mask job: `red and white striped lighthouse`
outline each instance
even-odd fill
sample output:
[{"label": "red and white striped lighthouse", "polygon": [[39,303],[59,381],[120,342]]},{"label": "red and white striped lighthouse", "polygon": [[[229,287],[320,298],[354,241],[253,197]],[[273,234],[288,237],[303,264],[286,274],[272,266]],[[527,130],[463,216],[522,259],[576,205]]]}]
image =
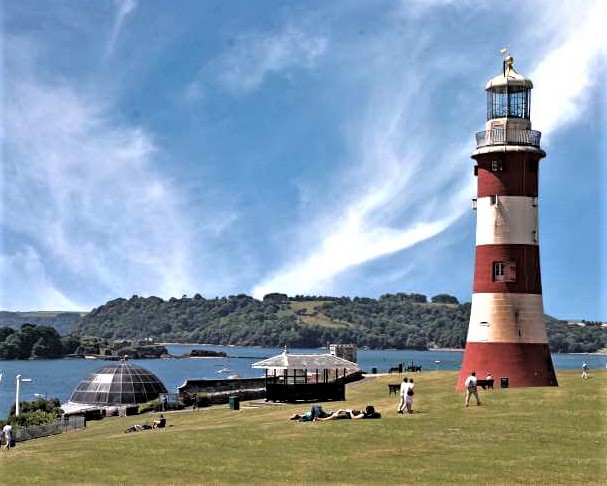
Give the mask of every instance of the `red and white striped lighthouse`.
[{"label": "red and white striped lighthouse", "polygon": [[470,371],[476,371],[479,378],[483,378],[489,372],[494,379],[507,378],[509,387],[556,386],[557,382],[549,348],[544,318],[540,269],[538,222],[538,174],[539,162],[546,154],[540,147],[540,132],[531,130],[530,111],[530,93],[533,86],[531,80],[517,73],[513,66],[513,58],[507,54],[503,63],[503,72],[487,83],[487,115],[486,130],[476,134],[476,149],[470,156],[477,162],[474,170],[478,180],[478,194],[473,203],[477,216],[474,280],[470,320],[465,351],[457,385],[460,390]]}]

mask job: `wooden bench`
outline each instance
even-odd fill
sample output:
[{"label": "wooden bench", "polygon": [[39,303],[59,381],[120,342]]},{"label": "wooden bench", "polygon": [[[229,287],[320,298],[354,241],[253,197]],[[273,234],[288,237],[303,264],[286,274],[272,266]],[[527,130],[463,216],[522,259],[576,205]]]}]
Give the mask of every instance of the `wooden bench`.
[{"label": "wooden bench", "polygon": [[478,379],[477,382],[477,386],[481,387],[484,389],[491,389],[491,391],[494,387],[494,379],[488,379],[490,380],[482,379]]},{"label": "wooden bench", "polygon": [[393,395],[398,395],[400,392],[400,384],[388,384],[389,390],[389,396]]}]

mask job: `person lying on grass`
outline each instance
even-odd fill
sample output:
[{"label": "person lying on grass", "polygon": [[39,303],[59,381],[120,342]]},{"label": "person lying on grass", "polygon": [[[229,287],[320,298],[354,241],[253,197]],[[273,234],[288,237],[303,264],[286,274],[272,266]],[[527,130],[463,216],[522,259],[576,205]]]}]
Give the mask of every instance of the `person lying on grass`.
[{"label": "person lying on grass", "polygon": [[374,407],[372,405],[368,405],[364,411],[355,410],[349,409],[342,409],[338,410],[330,415],[326,417],[318,417],[313,420],[315,421],[339,420],[341,419],[359,419],[380,418],[381,414],[375,411]]},{"label": "person lying on grass", "polygon": [[160,428],[164,428],[166,425],[166,419],[163,414],[160,414],[160,418],[153,420],[152,424],[136,424],[128,428],[124,431],[125,433],[130,432],[137,432],[142,430],[146,430]]},{"label": "person lying on grass", "polygon": [[148,430],[153,428],[153,426],[148,424],[136,424],[124,430],[125,433],[134,432],[138,432],[142,430]]},{"label": "person lying on grass", "polygon": [[313,405],[310,411],[302,414],[296,414],[291,417],[290,420],[307,421],[327,420],[348,419],[380,418],[381,414],[375,411],[374,407],[370,405],[367,406],[364,411],[353,410],[349,409],[341,409],[334,412],[325,412],[320,405]]},{"label": "person lying on grass", "polygon": [[323,410],[322,405],[318,404],[313,404],[309,412],[303,412],[300,414],[294,414],[289,420],[308,421],[312,421],[316,418],[319,417],[323,418],[328,416],[333,412],[327,412]]}]

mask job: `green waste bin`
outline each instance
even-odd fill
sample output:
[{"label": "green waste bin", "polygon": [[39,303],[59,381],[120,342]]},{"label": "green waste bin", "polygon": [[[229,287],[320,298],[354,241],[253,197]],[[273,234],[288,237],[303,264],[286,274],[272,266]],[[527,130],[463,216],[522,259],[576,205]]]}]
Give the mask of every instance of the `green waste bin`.
[{"label": "green waste bin", "polygon": [[229,404],[230,410],[239,410],[240,406],[240,403],[239,396],[232,395],[234,396],[229,396]]},{"label": "green waste bin", "polygon": [[378,368],[374,367],[372,369],[372,374],[377,374],[377,369]]},{"label": "green waste bin", "polygon": [[509,378],[507,377],[501,377],[500,380],[500,384],[501,388],[508,388],[509,386]]}]

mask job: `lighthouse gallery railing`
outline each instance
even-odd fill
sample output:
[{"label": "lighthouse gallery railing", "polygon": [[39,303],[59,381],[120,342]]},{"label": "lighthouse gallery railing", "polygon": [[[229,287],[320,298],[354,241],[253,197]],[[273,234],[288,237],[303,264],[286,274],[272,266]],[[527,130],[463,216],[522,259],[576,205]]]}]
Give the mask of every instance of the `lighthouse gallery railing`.
[{"label": "lighthouse gallery railing", "polygon": [[476,133],[476,143],[478,148],[495,145],[505,145],[507,144],[532,146],[540,148],[540,144],[541,132],[533,130],[525,130],[509,128],[508,129],[498,128],[493,129]]}]

